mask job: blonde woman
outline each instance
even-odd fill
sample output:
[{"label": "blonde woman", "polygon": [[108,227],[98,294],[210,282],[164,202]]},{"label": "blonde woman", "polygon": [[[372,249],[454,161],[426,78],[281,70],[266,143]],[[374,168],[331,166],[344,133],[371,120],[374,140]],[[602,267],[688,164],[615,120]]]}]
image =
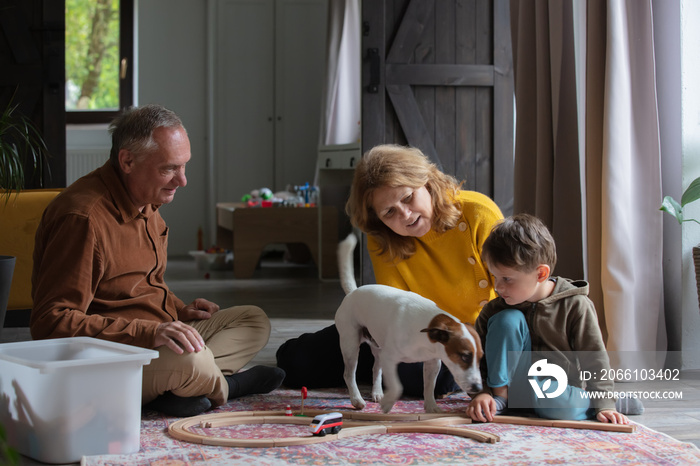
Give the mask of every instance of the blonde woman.
[{"label": "blonde woman", "polygon": [[[442,172],[417,148],[394,145],[379,145],[364,154],[356,169],[346,209],[354,225],[367,234],[367,245],[377,283],[414,292],[434,301],[442,309],[466,323],[474,323],[482,307],[496,296],[488,270],[481,260],[481,247],[491,230],[503,217],[497,205],[485,195],[460,189],[460,184],[452,177]],[[292,387],[320,387],[343,386],[343,362],[335,327],[331,326],[314,333],[308,333],[284,343],[277,352],[277,365],[286,371],[285,385]],[[422,364],[400,364],[399,373],[406,395],[422,396]],[[358,369],[358,380],[371,380],[372,357],[368,348],[363,348]],[[448,371],[443,366],[436,385],[436,395],[455,391],[457,387]]]}]

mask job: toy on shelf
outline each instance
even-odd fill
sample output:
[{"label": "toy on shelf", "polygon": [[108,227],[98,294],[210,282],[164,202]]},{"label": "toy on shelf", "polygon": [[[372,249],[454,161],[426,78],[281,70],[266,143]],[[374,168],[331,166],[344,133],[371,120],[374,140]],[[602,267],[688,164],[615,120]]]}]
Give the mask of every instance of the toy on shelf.
[{"label": "toy on shelf", "polygon": [[274,195],[270,189],[265,187],[258,190],[254,190],[247,194],[243,196],[241,200],[249,207],[272,207]]},{"label": "toy on shelf", "polygon": [[315,186],[310,186],[308,182],[303,185],[298,186],[288,185],[286,190],[274,193],[268,188],[264,188],[253,190],[249,193],[242,196],[241,201],[248,207],[316,207],[318,200],[318,188]]},{"label": "toy on shelf", "polygon": [[308,182],[301,186],[295,186],[295,190],[296,190],[300,199],[305,207],[312,207],[316,206],[318,199],[318,188],[315,186],[310,186]]}]

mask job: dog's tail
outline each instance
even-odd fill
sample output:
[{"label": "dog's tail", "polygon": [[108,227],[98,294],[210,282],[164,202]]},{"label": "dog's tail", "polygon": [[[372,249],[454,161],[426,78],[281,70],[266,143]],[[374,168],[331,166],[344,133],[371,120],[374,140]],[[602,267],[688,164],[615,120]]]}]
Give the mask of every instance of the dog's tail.
[{"label": "dog's tail", "polygon": [[340,282],[342,287],[346,294],[348,294],[357,288],[354,271],[354,255],[353,253],[358,239],[352,231],[345,239],[338,244],[337,252],[338,260]]}]

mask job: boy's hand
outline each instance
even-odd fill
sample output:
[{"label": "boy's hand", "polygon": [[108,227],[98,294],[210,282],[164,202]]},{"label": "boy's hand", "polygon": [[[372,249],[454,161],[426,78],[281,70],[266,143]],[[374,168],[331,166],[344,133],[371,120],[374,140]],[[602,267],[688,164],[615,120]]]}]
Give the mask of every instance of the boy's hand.
[{"label": "boy's hand", "polygon": [[466,413],[473,421],[488,422],[493,421],[493,414],[496,412],[497,408],[496,404],[492,396],[486,393],[478,393],[471,401],[467,408]]},{"label": "boy's hand", "polygon": [[597,416],[598,421],[606,423],[619,424],[629,424],[629,419],[624,414],[620,413],[613,409],[611,410],[604,410],[598,413]]}]

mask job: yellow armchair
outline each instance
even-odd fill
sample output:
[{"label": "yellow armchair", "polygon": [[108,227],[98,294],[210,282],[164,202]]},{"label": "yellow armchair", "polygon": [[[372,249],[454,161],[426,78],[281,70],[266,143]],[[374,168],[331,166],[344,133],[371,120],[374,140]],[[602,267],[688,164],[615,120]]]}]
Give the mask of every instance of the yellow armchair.
[{"label": "yellow armchair", "polygon": [[31,279],[33,264],[33,257],[35,234],[46,206],[60,193],[63,189],[34,189],[32,190],[24,190],[17,194],[12,194],[6,203],[4,198],[0,199],[0,255],[15,256],[16,260],[9,296],[7,309],[9,317],[11,311],[32,309],[31,286]]}]

